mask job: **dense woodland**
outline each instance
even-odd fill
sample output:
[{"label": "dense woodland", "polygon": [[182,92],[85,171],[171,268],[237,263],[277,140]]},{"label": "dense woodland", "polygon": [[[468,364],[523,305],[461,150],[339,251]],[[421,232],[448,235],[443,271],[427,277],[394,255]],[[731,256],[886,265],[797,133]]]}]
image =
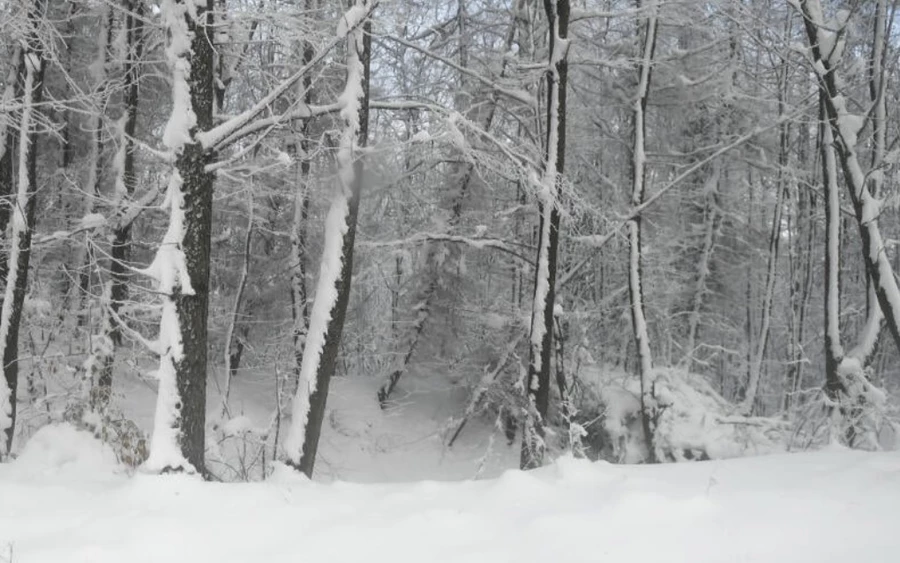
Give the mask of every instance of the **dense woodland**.
[{"label": "dense woodland", "polygon": [[[521,468],[536,468],[561,452],[625,462],[682,461],[816,447],[832,442],[868,449],[893,448],[900,395],[900,271],[898,197],[900,74],[894,0],[106,0],[0,0],[0,282],[3,288],[0,315],[0,461],[43,424],[66,420],[110,442],[125,463],[153,472],[182,470],[228,480],[214,460],[231,440],[265,461],[279,460],[312,477],[332,378],[375,378],[383,383],[371,399],[387,411],[417,398],[404,392],[410,379],[427,377],[467,389],[468,403],[446,427],[450,447],[473,419],[495,421],[503,439],[521,448]],[[249,429],[239,424],[231,384],[253,371],[272,381],[272,416]],[[153,428],[140,428],[123,408],[121,381],[137,379],[158,388]]]}]

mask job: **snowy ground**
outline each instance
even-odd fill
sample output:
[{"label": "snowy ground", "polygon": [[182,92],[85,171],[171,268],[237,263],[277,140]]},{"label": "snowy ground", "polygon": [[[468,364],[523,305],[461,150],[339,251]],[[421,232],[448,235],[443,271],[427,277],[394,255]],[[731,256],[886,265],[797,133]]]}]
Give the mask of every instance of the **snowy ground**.
[{"label": "snowy ground", "polygon": [[[18,448],[19,459],[0,467],[0,563],[77,563],[313,561],[474,562],[749,563],[900,562],[900,453],[866,453],[843,450],[661,466],[621,466],[564,459],[542,470],[526,473],[507,470],[518,462],[518,445],[509,446],[487,420],[473,419],[451,450],[445,442],[468,398],[465,389],[440,378],[410,377],[399,390],[395,407],[382,412],[375,399],[377,378],[337,378],[332,385],[315,482],[309,482],[280,467],[267,483],[207,483],[185,476],[130,475],[115,464],[114,455],[88,435],[66,426],[48,426]],[[235,381],[233,412],[260,426],[272,413],[271,376],[249,374]],[[122,376],[116,382],[124,410],[141,426],[149,430],[155,392],[149,384]],[[215,386],[210,387],[210,413],[218,409]]]},{"label": "snowy ground", "polygon": [[844,450],[659,466],[616,466],[564,458],[548,468],[528,473],[509,471],[493,480],[391,484],[312,483],[281,468],[269,482],[250,484],[207,483],[185,476],[124,475],[114,464],[112,456],[88,436],[67,427],[47,427],[35,436],[15,462],[0,467],[0,561],[79,563],[308,561],[473,562],[710,562],[773,563],[830,562],[893,563],[900,560],[900,454],[864,453]]},{"label": "snowy ground", "polygon": [[[457,480],[478,477],[497,477],[507,468],[517,467],[519,460],[518,444],[508,448],[504,436],[489,421],[476,418],[469,422],[452,449],[445,446],[456,425],[454,420],[464,412],[469,396],[465,387],[447,382],[447,378],[410,375],[397,389],[391,409],[381,410],[375,396],[383,380],[373,377],[337,377],[331,383],[316,468],[316,481],[403,482],[426,479],[439,480]],[[274,388],[271,373],[245,372],[233,382],[231,407],[233,416],[246,416],[250,427],[265,427],[274,409]],[[115,385],[125,412],[148,434],[152,428],[155,391],[147,382],[126,376],[116,379]],[[219,392],[212,383],[209,387],[208,417],[214,417],[219,409]]]}]

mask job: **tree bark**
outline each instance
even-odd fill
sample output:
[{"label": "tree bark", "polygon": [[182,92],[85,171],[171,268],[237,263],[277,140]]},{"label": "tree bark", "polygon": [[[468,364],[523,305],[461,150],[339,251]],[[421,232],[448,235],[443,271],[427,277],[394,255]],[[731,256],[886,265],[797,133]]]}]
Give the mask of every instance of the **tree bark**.
[{"label": "tree bark", "polygon": [[570,9],[569,0],[543,0],[550,31],[550,69],[547,75],[547,113],[546,152],[543,175],[539,189],[539,209],[540,217],[537,262],[530,334],[529,361],[526,391],[528,405],[524,416],[522,449],[520,459],[520,469],[532,469],[542,465],[545,452],[544,429],[549,403],[551,360],[553,352],[553,332],[560,220],[558,194],[565,163],[566,137],[568,32]]},{"label": "tree bark", "polygon": [[133,194],[136,182],[134,166],[134,146],[139,98],[139,62],[142,54],[143,40],[143,0],[123,0],[125,43],[123,57],[124,99],[123,112],[119,125],[119,148],[114,163],[113,222],[109,269],[110,277],[109,304],[104,303],[112,312],[103,310],[105,342],[101,342],[100,372],[92,393],[94,406],[102,410],[108,407],[112,390],[113,368],[116,349],[122,345],[121,328],[118,323],[118,314],[128,297],[128,269],[126,264],[129,259],[131,221],[121,222],[129,199]]},{"label": "tree bark", "polygon": [[[155,425],[147,468],[158,471],[194,471],[206,475],[204,460],[207,368],[207,323],[209,288],[211,211],[214,176],[205,169],[213,157],[196,139],[197,133],[211,129],[213,122],[214,88],[213,19],[212,0],[197,6],[193,17],[182,0],[168,0],[164,7],[170,38],[170,65],[173,70],[173,95],[176,101],[164,138],[167,144],[177,155],[167,198],[171,211],[169,230],[157,255],[160,291],[163,295],[163,318],[161,322],[161,353],[160,384]],[[196,117],[193,124],[187,116],[189,111]],[[190,47],[183,45],[189,36]]]},{"label": "tree bark", "polygon": [[[287,464],[311,478],[313,474],[330,381],[335,371],[352,281],[353,256],[357,217],[364,170],[362,157],[368,138],[369,75],[371,46],[370,22],[347,31],[347,77],[341,113],[344,122],[338,154],[338,186],[326,222],[325,239],[317,289],[309,326],[309,336],[304,348],[299,380],[293,407],[293,419],[285,444]],[[356,0],[354,7],[365,11],[367,19],[373,6],[370,0]]]},{"label": "tree bark", "polygon": [[[810,46],[812,58],[816,65],[816,74],[824,100],[827,117],[834,139],[834,143],[859,229],[867,272],[873,284],[878,303],[884,316],[885,323],[898,350],[900,350],[900,293],[881,233],[878,220],[882,203],[868,190],[865,172],[860,163],[857,142],[859,118],[848,112],[846,100],[841,94],[838,85],[836,66],[839,53],[823,53],[819,41],[819,30],[826,30],[825,23],[818,20],[816,14],[822,14],[820,0],[800,0],[799,6],[804,16],[803,20]],[[835,32],[835,44],[843,42],[843,28]]]},{"label": "tree bark", "polygon": [[4,459],[11,450],[15,427],[17,405],[16,398],[18,383],[18,339],[25,294],[27,286],[32,234],[35,224],[35,205],[37,181],[36,111],[42,99],[45,58],[38,30],[47,8],[46,0],[36,0],[29,8],[27,15],[28,29],[22,51],[23,62],[20,73],[22,110],[18,130],[18,140],[17,187],[12,206],[12,228],[8,258],[6,286],[0,311],[0,356],[3,362],[4,377],[0,385],[0,458]]},{"label": "tree bark", "polygon": [[[291,274],[292,336],[295,362],[294,381],[290,391],[296,392],[296,383],[299,379],[304,347],[309,327],[309,313],[307,283],[307,263],[308,259],[307,236],[307,228],[310,204],[309,199],[311,160],[309,153],[311,147],[310,138],[310,121],[303,122],[299,137],[299,150],[296,155],[298,166],[298,176],[294,191],[294,213],[291,234]],[[301,81],[301,94],[305,104],[310,104],[313,98],[311,73],[307,73]],[[302,66],[308,65],[315,54],[314,48],[311,42],[305,41],[302,48]],[[305,0],[305,9],[310,12],[317,8],[318,0]]]},{"label": "tree bark", "polygon": [[[629,237],[629,295],[633,334],[638,358],[638,375],[640,383],[641,422],[648,454],[647,462],[658,462],[655,450],[655,400],[652,385],[652,357],[645,315],[642,279],[642,218],[639,214],[627,222]],[[649,0],[649,15],[644,25],[641,58],[638,68],[638,87],[632,109],[633,137],[631,171],[632,186],[631,203],[636,209],[644,202],[646,169],[645,137],[646,133],[646,111],[652,73],[653,60],[656,46],[658,7],[655,0]]]}]

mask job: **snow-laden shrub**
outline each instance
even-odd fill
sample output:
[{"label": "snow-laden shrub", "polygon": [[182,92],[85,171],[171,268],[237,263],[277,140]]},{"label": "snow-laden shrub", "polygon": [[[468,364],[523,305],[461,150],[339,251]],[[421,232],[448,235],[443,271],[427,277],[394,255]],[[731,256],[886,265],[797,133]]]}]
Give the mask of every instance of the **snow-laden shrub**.
[{"label": "snow-laden shrub", "polygon": [[[737,408],[718,394],[702,376],[673,368],[655,368],[652,379],[652,392],[656,402],[653,418],[655,458],[661,461],[678,461],[727,458],[782,450],[786,430],[781,420],[735,415]],[[589,432],[585,442],[592,456],[625,463],[640,463],[649,458],[641,422],[640,385],[637,377],[613,370],[590,368],[581,383],[593,391],[579,408],[582,419],[578,421]],[[594,420],[585,420],[595,413]]]},{"label": "snow-laden shrub", "polygon": [[148,444],[146,436],[136,423],[127,417],[118,409],[110,407],[101,410],[93,407],[90,399],[82,399],[68,403],[63,413],[63,420],[79,430],[89,432],[95,438],[108,445],[114,453],[119,463],[131,468],[137,468],[146,460],[149,454]]},{"label": "snow-laden shrub", "polygon": [[18,470],[32,474],[57,474],[61,472],[88,474],[100,474],[113,471],[117,465],[117,456],[110,446],[99,441],[90,434],[81,430],[70,424],[64,423],[46,425],[37,431],[24,446],[14,463]]},{"label": "snow-laden shrub", "polygon": [[874,384],[871,366],[862,366],[856,358],[843,358],[837,369],[838,388],[828,392],[824,389],[820,390],[815,397],[794,414],[795,428],[789,446],[796,449],[809,449],[837,443],[851,448],[867,450],[892,450],[897,448],[900,426],[892,415],[885,391]]},{"label": "snow-laden shrub", "polygon": [[247,482],[264,480],[271,470],[274,459],[274,441],[278,431],[277,426],[279,413],[275,413],[265,426],[257,424],[246,414],[237,414],[232,417],[225,416],[212,420],[208,437],[207,466],[215,479],[227,482]]}]

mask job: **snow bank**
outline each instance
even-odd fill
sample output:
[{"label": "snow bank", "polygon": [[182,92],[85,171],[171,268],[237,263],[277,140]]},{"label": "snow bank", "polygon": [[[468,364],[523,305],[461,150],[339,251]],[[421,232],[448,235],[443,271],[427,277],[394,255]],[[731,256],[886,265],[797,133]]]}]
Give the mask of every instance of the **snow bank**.
[{"label": "snow bank", "polygon": [[89,476],[108,475],[116,470],[118,466],[115,453],[106,445],[87,432],[79,430],[67,423],[44,426],[38,430],[27,443],[19,456],[11,466],[15,473],[25,476]]},{"label": "snow bank", "polygon": [[896,510],[900,502],[900,454],[834,451],[688,464],[645,466],[615,466],[565,458],[550,467],[528,473],[509,471],[496,480],[458,483],[419,482],[400,485],[316,484],[290,472],[277,482],[232,485],[208,483],[182,475],[122,477],[111,483],[48,487],[45,483],[8,480],[8,467],[0,466],[0,556],[10,544],[17,562],[125,563],[346,561],[435,562],[582,562],[787,563],[894,563],[900,550]]},{"label": "snow bank", "polygon": [[[679,461],[703,459],[722,459],[783,451],[783,429],[779,420],[735,415],[736,407],[720,396],[702,376],[671,368],[654,368],[651,378],[652,390],[660,409],[654,437],[657,459],[665,461]],[[640,422],[640,385],[637,378],[612,371],[607,372],[592,368],[587,379],[598,391],[603,416],[602,423],[611,452],[605,452],[611,459],[627,463],[636,463],[645,460],[647,454]]]}]

